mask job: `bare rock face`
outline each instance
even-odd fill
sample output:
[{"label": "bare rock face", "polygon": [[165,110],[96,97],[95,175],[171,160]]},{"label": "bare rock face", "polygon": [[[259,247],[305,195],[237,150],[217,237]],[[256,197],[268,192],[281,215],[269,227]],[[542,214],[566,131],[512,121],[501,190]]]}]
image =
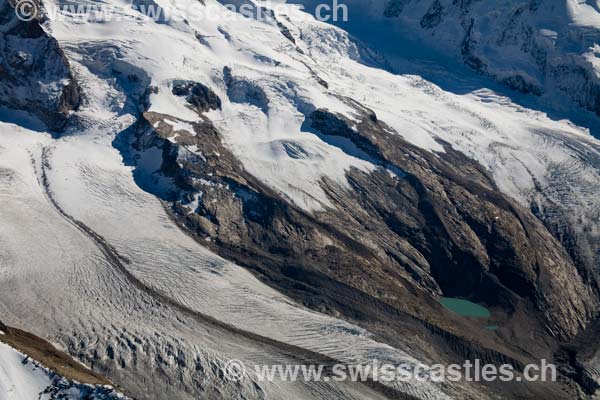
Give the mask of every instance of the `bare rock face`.
[{"label": "bare rock face", "polygon": [[200,113],[212,109],[216,109],[221,107],[221,100],[207,87],[201,83],[193,82],[177,82],[172,89],[172,93],[177,96],[184,97],[190,106]]},{"label": "bare rock face", "polygon": [[56,40],[47,34],[42,27],[40,16],[28,22],[19,20],[12,5],[8,1],[4,0],[0,3],[0,104],[9,108],[31,112],[47,125],[50,130],[57,131],[64,129],[70,111],[78,107],[80,99],[79,89],[70,69],[69,64]]}]

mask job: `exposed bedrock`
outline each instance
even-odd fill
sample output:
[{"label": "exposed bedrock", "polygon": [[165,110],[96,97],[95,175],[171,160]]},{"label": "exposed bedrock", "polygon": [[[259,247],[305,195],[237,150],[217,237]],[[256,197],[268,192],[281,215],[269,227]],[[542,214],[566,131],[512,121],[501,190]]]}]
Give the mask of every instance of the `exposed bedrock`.
[{"label": "exposed bedrock", "polygon": [[0,105],[13,109],[22,110],[32,113],[43,122],[53,131],[62,131],[66,126],[70,111],[77,109],[80,99],[80,92],[67,60],[55,39],[46,33],[39,16],[29,22],[18,20],[11,2],[4,0],[0,1]]}]

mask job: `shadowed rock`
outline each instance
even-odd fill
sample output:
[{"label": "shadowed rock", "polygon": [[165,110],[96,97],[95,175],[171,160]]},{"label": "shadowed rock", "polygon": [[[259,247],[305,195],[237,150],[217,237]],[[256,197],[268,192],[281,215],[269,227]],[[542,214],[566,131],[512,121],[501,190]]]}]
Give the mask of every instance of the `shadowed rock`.
[{"label": "shadowed rock", "polygon": [[184,97],[191,108],[195,109],[198,112],[204,112],[213,109],[221,109],[221,100],[211,89],[201,83],[193,82],[179,82],[174,84],[172,91],[173,94],[177,96]]},{"label": "shadowed rock", "polygon": [[41,25],[40,17],[27,22],[18,19],[12,6],[5,0],[0,6],[0,104],[9,108],[31,112],[42,121],[53,131],[62,131],[67,123],[70,111],[77,109],[80,99],[80,91],[66,59],[56,40],[47,34]]}]

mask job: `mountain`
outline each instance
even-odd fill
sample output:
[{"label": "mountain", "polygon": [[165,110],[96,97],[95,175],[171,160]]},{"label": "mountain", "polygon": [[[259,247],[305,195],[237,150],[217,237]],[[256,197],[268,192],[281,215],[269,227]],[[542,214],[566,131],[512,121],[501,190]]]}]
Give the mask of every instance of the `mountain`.
[{"label": "mountain", "polygon": [[[39,12],[29,22],[18,18],[19,4],[0,0],[0,122],[0,308],[2,321],[50,341],[137,399],[251,398],[302,399],[589,398],[600,386],[598,342],[600,239],[600,161],[598,84],[596,4],[566,1],[485,3],[474,1],[437,1],[348,2],[349,21],[331,25],[312,16],[313,3],[224,2],[187,0],[89,2],[96,14],[86,15],[71,2],[56,0],[32,3]],[[240,360],[245,365],[367,363],[375,358],[394,365],[453,364],[475,359],[522,368],[546,358],[559,366],[558,382],[438,382],[262,381],[250,372],[237,382],[223,375],[228,359]],[[449,298],[486,306],[488,318],[465,318],[444,306]],[[146,12],[149,6],[161,8],[154,18]],[[240,15],[243,4],[251,15]]]},{"label": "mountain", "polygon": [[[389,46],[405,47],[394,41],[400,36],[404,40],[410,36],[417,37],[425,46],[462,62],[471,68],[500,82],[518,91],[549,97],[567,97],[581,107],[600,115],[599,91],[600,87],[598,74],[600,51],[597,44],[600,33],[600,8],[595,1],[557,0],[505,1],[499,4],[473,0],[442,0],[424,1],[408,0],[360,1],[352,0],[347,3],[366,23],[375,21],[385,27]],[[346,24],[353,30],[367,31],[372,28],[358,26],[359,18],[353,18]]]}]

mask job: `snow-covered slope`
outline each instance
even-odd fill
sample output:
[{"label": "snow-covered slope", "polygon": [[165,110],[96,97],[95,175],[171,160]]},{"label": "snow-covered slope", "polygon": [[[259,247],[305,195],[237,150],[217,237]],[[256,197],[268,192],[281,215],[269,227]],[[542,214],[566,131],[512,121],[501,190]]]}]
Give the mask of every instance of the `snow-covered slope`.
[{"label": "snow-covered slope", "polygon": [[25,360],[26,357],[8,346],[0,342],[0,399],[5,400],[33,400],[38,399],[40,394],[49,386],[51,382],[44,370],[36,367]]},{"label": "snow-covered slope", "polygon": [[[570,99],[584,108],[600,115],[599,90],[599,63],[600,13],[595,1],[561,0],[515,0],[501,2],[438,0],[351,0],[347,2],[352,17],[349,21],[339,23],[361,39],[377,43],[385,53],[399,53],[412,58],[426,53],[427,48],[460,61],[472,68],[522,92],[544,95],[552,106],[563,111]],[[312,8],[316,3],[310,0],[298,1]]]}]

